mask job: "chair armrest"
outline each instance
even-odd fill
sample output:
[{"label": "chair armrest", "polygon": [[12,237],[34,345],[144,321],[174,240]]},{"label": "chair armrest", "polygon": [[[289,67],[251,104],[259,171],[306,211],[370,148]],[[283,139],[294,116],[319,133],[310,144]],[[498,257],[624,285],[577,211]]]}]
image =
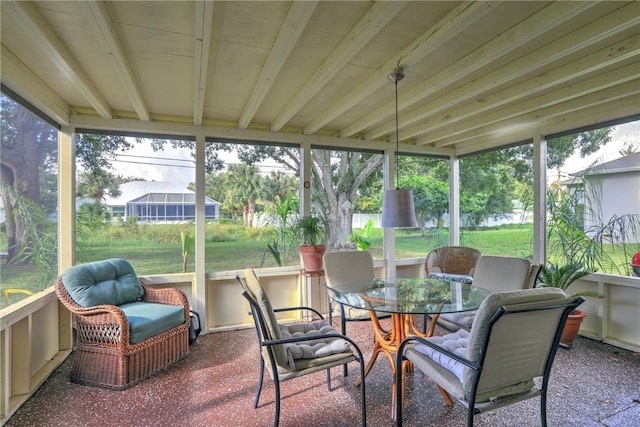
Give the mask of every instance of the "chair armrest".
[{"label": "chair armrest", "polygon": [[317,310],[311,307],[305,306],[296,306],[294,307],[278,308],[273,310],[274,312],[278,312],[297,311],[295,310],[304,311],[310,311],[314,313],[322,320],[324,320],[324,318],[322,314]]},{"label": "chair armrest", "polygon": [[170,288],[160,289],[152,287],[142,279],[140,279],[142,285],[145,293],[143,299],[145,302],[156,303],[160,303],[172,305],[180,305],[188,308],[189,304],[187,299],[183,292],[176,288]]},{"label": "chair armrest", "polygon": [[417,336],[412,336],[406,338],[402,341],[398,351],[398,355],[404,357],[404,350],[407,344],[413,341],[417,341],[433,349],[438,352],[442,353],[455,360],[476,371],[480,371],[481,366],[475,362],[469,360],[458,355],[439,345],[432,342],[427,339]]},{"label": "chair armrest", "polygon": [[[99,316],[102,323],[113,323],[126,325],[126,329],[128,330],[128,322],[121,309],[114,305],[109,305],[105,304],[101,305],[85,307],[79,305],[73,300],[64,287],[64,286],[59,278],[55,286],[56,295],[62,304],[73,314],[77,316],[82,316],[83,319],[89,319],[93,316]],[[88,323],[99,323],[95,319]]]},{"label": "chair armrest", "polygon": [[[76,327],[78,335],[82,335],[84,340],[88,342],[98,342],[102,345],[106,345],[106,341],[117,347],[123,352],[129,345],[130,326],[128,321],[122,310],[116,306],[110,305],[101,305],[90,307],[67,307],[76,317]],[[119,330],[119,334],[110,334],[104,335],[100,332],[95,332],[105,330]]]}]

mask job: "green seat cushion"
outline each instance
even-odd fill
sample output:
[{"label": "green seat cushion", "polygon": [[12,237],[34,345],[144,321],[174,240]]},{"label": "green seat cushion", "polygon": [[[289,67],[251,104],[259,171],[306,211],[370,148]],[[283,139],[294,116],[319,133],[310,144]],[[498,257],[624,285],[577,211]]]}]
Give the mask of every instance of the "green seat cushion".
[{"label": "green seat cushion", "polygon": [[124,259],[110,259],[75,266],[68,269],[63,273],[61,278],[65,288],[73,300],[80,306],[87,307],[106,304],[111,305],[119,305],[137,301],[144,296],[144,290],[132,266]]},{"label": "green seat cushion", "polygon": [[141,302],[134,302],[121,305],[119,308],[123,311],[130,325],[130,335],[129,342],[133,344],[163,332],[181,324],[185,321],[183,306]]}]

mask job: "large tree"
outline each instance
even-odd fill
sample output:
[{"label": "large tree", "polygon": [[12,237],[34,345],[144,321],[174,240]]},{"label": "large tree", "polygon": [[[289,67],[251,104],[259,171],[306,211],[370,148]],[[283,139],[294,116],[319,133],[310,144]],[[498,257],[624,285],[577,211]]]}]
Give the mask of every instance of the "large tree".
[{"label": "large tree", "polygon": [[92,198],[95,202],[100,202],[104,200],[106,195],[108,194],[113,197],[116,197],[120,195],[120,191],[119,187],[121,183],[116,176],[109,171],[104,169],[98,169],[96,170],[84,171],[79,173],[78,176],[76,190],[77,196]]},{"label": "large tree", "polygon": [[314,149],[312,153],[313,166],[312,171],[312,203],[317,213],[321,214],[326,217],[329,230],[327,245],[333,248],[345,248],[352,247],[349,237],[352,233],[352,220],[359,188],[363,185],[369,176],[381,167],[383,158],[381,154],[377,154],[343,151],[324,150]]},{"label": "large tree", "polygon": [[7,264],[27,263],[31,258],[29,249],[33,242],[33,234],[29,230],[39,229],[43,224],[27,224],[25,216],[20,213],[22,201],[31,201],[33,206],[40,207],[40,174],[54,174],[57,150],[56,137],[56,130],[19,105],[3,95],[1,99],[2,106],[1,129],[0,179],[3,185],[2,194],[6,214],[7,254]]},{"label": "large tree", "polygon": [[[52,214],[56,204],[51,203],[56,197],[50,191],[56,187],[51,185],[52,178],[57,170],[57,130],[3,94],[1,98],[2,105],[1,128],[0,178],[3,185],[2,197],[5,206],[8,253],[7,263],[26,263],[32,258],[24,254],[33,254],[32,247],[35,239],[41,238],[32,232],[40,229],[42,225],[27,223],[30,217],[18,213],[20,209],[20,204],[30,204],[41,209],[43,205],[53,211],[45,214]],[[77,134],[76,139],[76,149],[77,161],[81,169],[95,172],[108,170],[114,153],[119,149],[126,149],[132,146],[124,137],[115,136]],[[42,194],[42,190],[48,190],[48,194]]]},{"label": "large tree", "polygon": [[448,210],[448,183],[437,179],[434,175],[419,175],[417,174],[401,179],[401,188],[407,188],[413,191],[416,219],[423,237],[425,234],[425,223],[434,218],[439,221]]},{"label": "large tree", "polygon": [[263,179],[258,173],[257,167],[250,165],[231,165],[225,177],[225,181],[226,197],[234,204],[240,204],[242,208],[244,225],[249,227],[253,226],[253,220],[255,215],[256,205],[256,201],[263,195]]},{"label": "large tree", "polygon": [[[352,219],[358,195],[358,190],[374,172],[379,172],[383,157],[379,154],[313,149],[312,154],[311,186],[312,192],[312,209],[316,214],[324,216],[329,227],[328,246],[335,248],[353,247],[348,239],[352,232]],[[208,172],[221,170],[224,165],[220,153],[224,151],[236,153],[241,161],[248,165],[253,165],[268,159],[273,160],[299,177],[300,167],[300,156],[298,148],[216,142],[207,144],[205,168]],[[174,147],[193,148],[193,141],[168,141]],[[167,141],[155,140],[154,145],[158,150]]]}]

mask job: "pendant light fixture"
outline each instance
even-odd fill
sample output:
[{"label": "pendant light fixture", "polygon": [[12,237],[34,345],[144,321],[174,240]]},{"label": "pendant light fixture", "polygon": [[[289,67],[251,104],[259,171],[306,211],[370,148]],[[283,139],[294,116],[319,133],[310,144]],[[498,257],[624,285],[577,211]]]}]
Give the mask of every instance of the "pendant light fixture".
[{"label": "pendant light fixture", "polygon": [[388,190],[383,193],[381,226],[385,228],[399,227],[416,227],[415,211],[413,195],[411,190],[399,190],[399,164],[398,160],[399,142],[398,100],[398,81],[402,80],[405,76],[401,67],[397,67],[388,77],[395,85],[395,110],[396,132],[396,143],[395,158],[396,178],[395,182],[396,186],[396,190]]}]

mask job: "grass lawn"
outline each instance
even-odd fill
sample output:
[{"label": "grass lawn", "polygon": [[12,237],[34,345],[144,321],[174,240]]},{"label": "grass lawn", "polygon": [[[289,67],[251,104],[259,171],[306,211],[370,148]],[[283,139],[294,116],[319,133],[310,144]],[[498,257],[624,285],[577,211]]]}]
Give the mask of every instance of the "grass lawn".
[{"label": "grass lawn", "polygon": [[[176,273],[182,272],[181,244],[177,242],[158,242],[159,238],[147,239],[139,237],[129,238],[125,235],[118,235],[118,239],[109,240],[104,238],[86,243],[77,249],[77,262],[81,263],[117,257],[129,260],[140,275]],[[206,244],[206,271],[220,271],[242,269],[250,266],[257,267],[273,267],[278,266],[271,255],[265,253],[266,243],[255,236],[249,239],[236,236],[227,241],[219,241],[208,237]],[[517,226],[477,231],[461,231],[461,245],[475,247],[484,254],[532,258],[532,225]],[[423,257],[433,248],[448,244],[448,235],[447,231],[430,230],[422,237],[419,232],[398,230],[396,236],[396,256],[400,258]],[[14,288],[30,290],[36,292],[42,288],[38,284],[36,267],[32,264],[21,266],[6,266],[3,260],[0,266],[1,290]],[[369,250],[375,258],[382,258],[382,230],[377,229],[371,240],[372,245]],[[2,299],[1,303],[3,307],[26,296],[18,293]],[[287,258],[286,265],[298,265],[298,255],[294,253]],[[195,271],[193,256],[189,256],[186,271]],[[620,264],[624,264],[624,259],[619,259]]]}]

